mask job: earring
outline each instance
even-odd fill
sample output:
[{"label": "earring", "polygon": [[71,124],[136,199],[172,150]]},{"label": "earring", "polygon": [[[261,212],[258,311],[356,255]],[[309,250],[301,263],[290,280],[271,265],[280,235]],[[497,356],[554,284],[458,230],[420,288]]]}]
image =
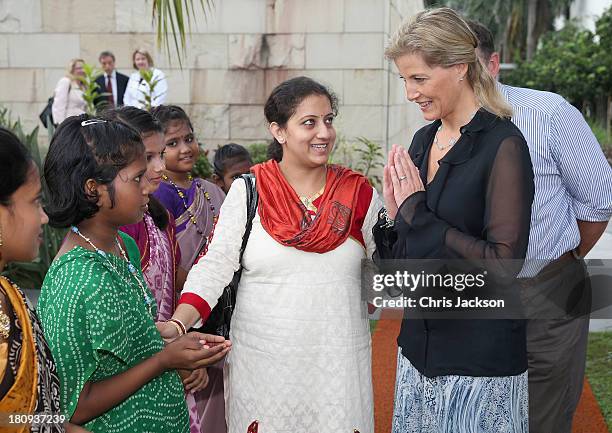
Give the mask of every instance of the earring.
[{"label": "earring", "polygon": [[284,144],[285,142],[285,140],[283,139],[279,139],[277,140],[280,144]]},{"label": "earring", "polygon": [[2,234],[2,228],[0,225],[0,247],[4,246],[3,245]]},{"label": "earring", "polygon": [[460,81],[464,81],[464,77],[462,77],[458,80]]}]

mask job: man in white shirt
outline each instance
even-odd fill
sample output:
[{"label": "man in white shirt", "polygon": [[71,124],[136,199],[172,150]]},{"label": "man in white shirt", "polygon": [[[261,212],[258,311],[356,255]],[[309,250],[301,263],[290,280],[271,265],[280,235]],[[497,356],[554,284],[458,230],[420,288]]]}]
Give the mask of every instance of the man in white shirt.
[{"label": "man in white shirt", "polygon": [[109,51],[103,51],[99,57],[99,61],[104,72],[105,73],[95,80],[99,87],[99,94],[105,93],[107,94],[96,99],[96,106],[103,108],[124,106],[123,98],[128,84],[129,77],[116,71],[115,66],[115,57],[113,53]]}]

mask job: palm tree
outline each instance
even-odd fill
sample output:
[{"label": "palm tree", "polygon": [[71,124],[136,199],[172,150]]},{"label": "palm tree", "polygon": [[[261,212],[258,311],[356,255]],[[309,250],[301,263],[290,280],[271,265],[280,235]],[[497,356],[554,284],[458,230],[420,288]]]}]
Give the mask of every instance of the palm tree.
[{"label": "palm tree", "polygon": [[[158,46],[164,46],[170,57],[171,51],[170,35],[172,36],[174,49],[181,67],[182,67],[182,58],[185,54],[187,31],[191,32],[191,25],[195,17],[196,8],[194,0],[153,0],[152,5],[152,17],[156,28],[157,42]],[[214,6],[214,0],[199,0],[197,2],[202,9],[206,18],[208,13]]]}]

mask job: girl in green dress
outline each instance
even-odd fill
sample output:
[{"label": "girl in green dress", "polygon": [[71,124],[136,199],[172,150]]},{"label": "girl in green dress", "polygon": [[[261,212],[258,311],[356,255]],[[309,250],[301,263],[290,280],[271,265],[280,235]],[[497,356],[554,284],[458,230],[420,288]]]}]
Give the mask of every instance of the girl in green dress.
[{"label": "girl in green dress", "polygon": [[[160,432],[189,432],[188,417],[181,381],[175,369],[194,369],[212,364],[222,358],[230,348],[230,343],[219,337],[195,333],[188,334],[165,346],[153,320],[156,314],[156,305],[141,273],[139,252],[134,241],[117,230],[121,226],[138,222],[147,208],[146,158],[139,133],[120,122],[95,119],[82,115],[69,118],[58,128],[51,142],[44,168],[44,176],[49,199],[46,209],[51,226],[72,228],[44,280],[38,307],[40,318],[58,369],[61,385],[60,398],[62,410],[70,420],[95,432]],[[184,328],[178,320],[175,325],[185,334]]]}]

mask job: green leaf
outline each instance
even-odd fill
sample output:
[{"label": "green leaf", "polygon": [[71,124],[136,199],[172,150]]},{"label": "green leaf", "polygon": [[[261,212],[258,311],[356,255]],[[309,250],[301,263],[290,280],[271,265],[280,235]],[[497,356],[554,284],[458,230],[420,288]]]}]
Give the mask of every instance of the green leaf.
[{"label": "green leaf", "polygon": [[[155,23],[156,20],[157,46],[164,46],[169,59],[171,52],[170,36],[172,36],[173,44],[179,64],[182,69],[182,59],[185,55],[186,43],[186,26],[190,33],[192,20],[195,18],[195,9],[193,0],[154,0],[152,3],[152,18]],[[207,10],[213,8],[213,0],[200,0],[199,4],[204,13],[204,18],[207,19]]]}]

